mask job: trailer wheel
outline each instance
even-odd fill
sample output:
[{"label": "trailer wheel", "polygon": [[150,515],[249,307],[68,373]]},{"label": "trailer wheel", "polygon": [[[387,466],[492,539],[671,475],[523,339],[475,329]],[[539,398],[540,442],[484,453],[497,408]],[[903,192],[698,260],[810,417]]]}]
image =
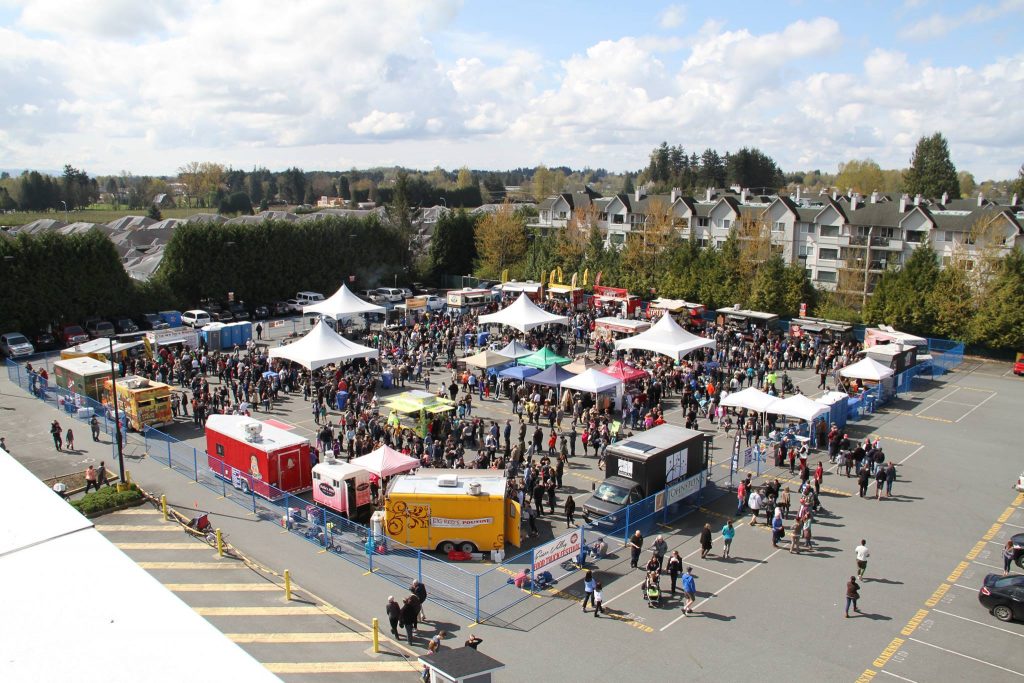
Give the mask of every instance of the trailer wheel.
[{"label": "trailer wheel", "polygon": [[250,495],[250,487],[248,483],[245,479],[242,479],[240,483],[240,489],[244,495]]},{"label": "trailer wheel", "polygon": [[477,551],[476,547],[473,543],[465,542],[460,545],[460,550],[465,553],[473,553]]},{"label": "trailer wheel", "polygon": [[446,541],[441,543],[439,547],[440,551],[447,554],[455,550],[455,544],[450,541]]}]

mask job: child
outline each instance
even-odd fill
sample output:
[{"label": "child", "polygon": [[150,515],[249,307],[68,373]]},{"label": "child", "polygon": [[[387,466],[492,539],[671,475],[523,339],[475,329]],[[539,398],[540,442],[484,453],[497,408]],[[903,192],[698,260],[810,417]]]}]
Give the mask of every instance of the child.
[{"label": "child", "polygon": [[596,619],[602,611],[602,604],[603,600],[602,595],[602,583],[597,581],[593,594],[593,599],[595,607],[594,614]]}]

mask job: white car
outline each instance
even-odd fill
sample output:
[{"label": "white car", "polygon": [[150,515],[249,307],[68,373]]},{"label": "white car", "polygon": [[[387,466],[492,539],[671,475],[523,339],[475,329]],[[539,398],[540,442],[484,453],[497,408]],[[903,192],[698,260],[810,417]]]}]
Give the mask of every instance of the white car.
[{"label": "white car", "polygon": [[194,309],[183,312],[181,316],[182,325],[190,326],[197,329],[209,324],[212,322],[211,315],[206,311],[198,309]]},{"label": "white car", "polygon": [[305,304],[297,298],[286,299],[285,304],[291,312],[300,313],[302,312],[304,306],[309,304]]},{"label": "white car", "polygon": [[35,351],[34,347],[28,339],[20,333],[14,332],[10,332],[5,334],[0,335],[0,350],[9,357],[16,358],[32,355]]},{"label": "white car", "polygon": [[426,304],[427,309],[434,312],[442,310],[446,305],[446,301],[444,298],[434,295],[427,295],[426,298],[427,299]]},{"label": "white car", "polygon": [[383,287],[377,289],[376,292],[388,302],[393,303],[400,303],[405,300],[402,290],[397,288],[389,288]]}]

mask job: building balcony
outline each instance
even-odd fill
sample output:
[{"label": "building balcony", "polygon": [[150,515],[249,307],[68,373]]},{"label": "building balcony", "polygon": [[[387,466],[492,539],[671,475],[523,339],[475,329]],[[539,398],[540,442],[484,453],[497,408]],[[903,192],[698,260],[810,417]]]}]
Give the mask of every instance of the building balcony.
[{"label": "building balcony", "polygon": [[837,243],[841,246],[866,246],[868,242],[867,236],[845,235],[839,235],[837,238]]},{"label": "building balcony", "polygon": [[901,251],[903,248],[903,241],[899,239],[877,236],[870,237],[870,245],[874,248],[894,250]]}]

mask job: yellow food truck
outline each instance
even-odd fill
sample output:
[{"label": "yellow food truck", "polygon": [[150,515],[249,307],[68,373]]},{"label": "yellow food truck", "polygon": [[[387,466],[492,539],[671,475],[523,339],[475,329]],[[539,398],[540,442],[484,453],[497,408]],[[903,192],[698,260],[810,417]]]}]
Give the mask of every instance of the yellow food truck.
[{"label": "yellow food truck", "polygon": [[506,496],[507,479],[502,472],[489,470],[470,470],[420,469],[415,474],[395,475],[388,486],[386,497],[384,529],[388,536],[411,547],[448,553],[454,550],[470,553],[479,551],[504,550],[505,543],[520,546],[520,507],[517,501]]},{"label": "yellow food truck", "polygon": [[[124,416],[128,428],[141,432],[145,426],[158,427],[172,423],[171,398],[171,386],[139,376],[130,375],[119,379],[116,384],[118,408]],[[111,382],[108,378],[104,384],[104,403],[110,406]]]}]

